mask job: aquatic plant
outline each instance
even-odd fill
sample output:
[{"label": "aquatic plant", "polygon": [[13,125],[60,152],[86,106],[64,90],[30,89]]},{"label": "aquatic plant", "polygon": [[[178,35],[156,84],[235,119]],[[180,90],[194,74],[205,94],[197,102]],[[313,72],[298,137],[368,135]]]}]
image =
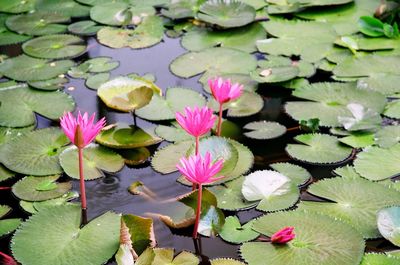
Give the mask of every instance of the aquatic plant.
[{"label": "aquatic plant", "polygon": [[295,227],[286,227],[278,231],[271,236],[271,243],[280,244],[284,244],[294,239],[295,237],[295,233],[293,232],[294,228]]}]

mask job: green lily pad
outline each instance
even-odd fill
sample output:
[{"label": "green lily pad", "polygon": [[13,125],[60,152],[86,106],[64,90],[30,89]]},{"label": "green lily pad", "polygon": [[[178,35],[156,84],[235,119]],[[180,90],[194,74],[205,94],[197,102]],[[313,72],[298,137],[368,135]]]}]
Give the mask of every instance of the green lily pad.
[{"label": "green lily pad", "polygon": [[396,101],[392,101],[387,104],[383,113],[386,116],[392,118],[399,119],[400,117],[400,100],[394,100]]},{"label": "green lily pad", "polygon": [[64,194],[60,197],[43,201],[32,201],[34,202],[29,201],[21,200],[19,204],[23,210],[29,213],[34,214],[40,211],[49,207],[54,207],[67,204],[72,204],[68,201],[70,201],[74,199],[79,198],[79,193],[75,191],[71,191]]},{"label": "green lily pad", "polygon": [[22,46],[23,51],[28,55],[34,57],[40,58],[51,59],[73,58],[78,56],[82,54],[86,51],[86,46],[81,38],[73,35],[61,34],[54,34],[47,36],[41,36],[24,43]]},{"label": "green lily pad", "polygon": [[71,66],[73,66],[73,61],[67,60],[54,61],[42,59],[33,58],[26,55],[20,55],[20,56],[11,58],[4,61],[0,66],[0,73],[9,78],[19,81],[24,81],[45,80],[54,78],[61,74],[66,73]]},{"label": "green lily pad", "polygon": [[138,147],[140,148],[129,149],[119,150],[119,154],[124,158],[125,164],[132,166],[135,166],[140,165],[146,162],[147,162],[151,155],[151,154],[148,148],[144,147]]},{"label": "green lily pad", "polygon": [[289,178],[277,172],[268,170],[264,170],[260,171],[256,171],[246,176],[242,186],[242,194],[247,201],[259,201],[256,209],[270,212],[289,208],[295,204],[298,200],[300,195],[299,191],[296,185],[291,182]]},{"label": "green lily pad", "polygon": [[5,0],[1,2],[0,7],[0,12],[13,13],[21,13],[33,10],[36,0],[21,0],[17,1],[13,0]]},{"label": "green lily pad", "polygon": [[398,246],[400,245],[400,229],[399,231],[400,223],[399,224],[400,216],[400,208],[399,206],[395,206],[393,207],[385,208],[379,211],[377,215],[377,223],[380,234],[385,238],[395,245]]},{"label": "green lily pad", "polygon": [[362,105],[357,103],[351,103],[347,105],[347,107],[351,113],[351,116],[338,116],[339,121],[347,131],[371,130],[375,129],[380,128],[382,121],[381,116],[376,112],[368,108],[366,108]]},{"label": "green lily pad", "polygon": [[385,148],[389,148],[400,142],[400,126],[386,126],[381,129],[375,133],[375,141],[380,147]]},{"label": "green lily pad", "polygon": [[2,218],[7,215],[7,214],[11,212],[12,209],[10,209],[12,208],[6,205],[0,205],[0,218]]},{"label": "green lily pad", "polygon": [[[38,177],[30,176],[26,177],[20,180],[15,184],[13,185],[12,190],[13,194],[22,200],[29,201],[42,201],[56,198],[60,197],[66,193],[70,190],[72,186],[71,182],[53,183],[61,176],[57,175],[52,176]],[[48,188],[43,188],[47,184]],[[49,189],[49,184],[51,186]]]},{"label": "green lily pad", "polygon": [[250,130],[250,132],[245,132],[244,135],[250,138],[263,140],[276,138],[286,133],[286,127],[276,122],[260,121],[255,121],[257,122],[253,122],[246,124],[243,128],[243,129]]},{"label": "green lily pad", "polygon": [[365,254],[362,261],[360,265],[382,265],[380,264],[389,265],[395,265],[399,264],[400,260],[400,259],[389,255],[385,255],[380,253],[365,253]]},{"label": "green lily pad", "polygon": [[10,17],[6,20],[6,24],[9,29],[20,34],[31,35],[37,36],[61,33],[65,32],[67,29],[67,25],[61,23],[66,23],[70,21],[70,17],[61,14],[45,12],[41,11],[35,11],[37,12],[23,14]]},{"label": "green lily pad", "polygon": [[304,168],[294,164],[288,163],[274,163],[269,165],[271,168],[287,177],[295,184],[299,186],[300,186],[308,182],[312,177],[312,175]]},{"label": "green lily pad", "polygon": [[0,127],[0,146],[8,142],[14,138],[22,134],[22,133],[32,131],[35,127],[37,125],[31,125],[31,126],[15,128],[7,127]]},{"label": "green lily pad", "polygon": [[325,179],[313,184],[309,187],[308,192],[316,196],[327,199],[331,202],[322,202],[304,201],[299,204],[299,208],[311,212],[316,212],[338,218],[349,223],[356,229],[366,238],[376,238],[380,236],[377,226],[377,219],[376,215],[379,210],[385,207],[400,204],[400,193],[394,189],[361,178],[355,179],[337,177],[339,178]]},{"label": "green lily pad", "polygon": [[66,16],[73,17],[85,17],[89,15],[90,7],[84,5],[80,5],[80,4],[72,0],[36,0],[36,3],[35,8],[38,10],[49,12],[58,13]]},{"label": "green lily pad", "polygon": [[181,157],[185,156],[193,144],[193,141],[183,141],[168,145],[156,151],[151,161],[153,169],[158,172],[164,174],[168,174],[177,171],[176,164],[178,164]]},{"label": "green lily pad", "polygon": [[73,99],[70,95],[59,91],[50,91],[52,92],[38,90],[29,88],[25,85],[19,85],[0,90],[0,125],[3,126],[20,127],[32,125],[36,123],[36,118],[35,113],[39,114],[49,119],[56,120],[63,115],[64,112],[72,111],[75,106]]},{"label": "green lily pad", "polygon": [[[1,163],[0,166],[0,182],[5,181],[12,178],[16,176],[15,172],[13,172],[4,167]],[[1,217],[1,213],[0,215]]]},{"label": "green lily pad", "polygon": [[189,134],[176,122],[172,122],[171,126],[159,125],[156,127],[155,132],[158,136],[170,142],[179,142],[183,141],[194,140],[194,137]]},{"label": "green lily pad", "polygon": [[290,156],[297,160],[313,164],[330,164],[339,163],[345,160],[352,155],[352,149],[341,144],[335,136],[324,134],[303,134],[295,137],[294,139],[302,144],[287,144],[286,150]]},{"label": "green lily pad", "polygon": [[357,155],[357,157],[354,161],[354,166],[356,171],[363,177],[367,179],[375,181],[382,180],[398,175],[400,171],[399,165],[395,162],[400,156],[400,144],[396,144],[389,148],[382,148],[374,146],[369,147],[365,149]]},{"label": "green lily pad", "polygon": [[396,84],[400,81],[400,75],[399,75],[376,73],[377,74],[372,74],[368,77],[359,78],[357,81],[357,87],[361,88],[362,89],[370,89],[381,93],[387,96],[400,93],[400,89],[399,88]]},{"label": "green lily pad", "polygon": [[246,25],[254,21],[256,13],[255,9],[251,6],[244,3],[240,1],[232,0],[234,1],[222,0],[214,0],[212,1],[208,1],[204,3],[200,6],[198,11],[197,16],[200,20],[226,28],[239,27]]},{"label": "green lily pad", "polygon": [[164,264],[177,265],[198,265],[199,261],[198,257],[191,253],[186,251],[183,251],[174,258],[174,249],[170,248],[157,248],[151,249],[149,248],[139,257],[135,264],[140,265],[160,265]]},{"label": "green lily pad", "polygon": [[374,136],[374,132],[354,132],[350,135],[339,139],[339,141],[345,144],[354,148],[364,148],[372,145],[375,144]]},{"label": "green lily pad", "polygon": [[279,245],[262,242],[255,242],[245,243],[241,246],[240,251],[241,255],[248,264],[253,265],[261,265],[268,261],[273,260],[275,265],[306,265],[310,264],[329,265],[337,264],[346,265],[355,265],[361,262],[365,244],[361,235],[352,227],[347,224],[329,217],[318,214],[299,211],[289,211],[287,212],[281,212],[265,215],[259,218],[254,222],[253,229],[258,232],[263,234],[269,236],[286,226],[291,226],[295,227],[296,238],[287,244]]},{"label": "green lily pad", "polygon": [[264,39],[266,37],[266,33],[263,27],[259,23],[255,23],[248,26],[220,31],[210,30],[206,28],[197,28],[186,33],[182,38],[181,45],[186,49],[190,51],[198,51],[216,46],[236,49],[251,53],[257,50],[255,43],[258,40]]},{"label": "green lily pad", "polygon": [[10,219],[0,220],[0,237],[7,235],[11,233],[17,229],[20,225],[22,223],[22,219],[17,218],[14,218]]},{"label": "green lily pad", "polygon": [[74,34],[84,36],[91,36],[96,34],[103,26],[99,25],[96,23],[90,20],[83,20],[85,21],[80,21],[73,23],[68,26],[68,31]]},{"label": "green lily pad", "polygon": [[255,220],[253,220],[243,225],[242,226],[239,220],[236,216],[229,216],[225,218],[225,223],[220,233],[221,238],[226,241],[230,243],[239,244],[245,242],[247,242],[253,240],[259,236],[259,233],[258,233],[253,230],[252,231],[252,226]]},{"label": "green lily pad", "polygon": [[57,207],[53,207],[40,211],[24,222],[16,232],[12,240],[11,248],[15,258],[23,264],[30,264],[34,265],[45,264],[61,265],[67,262],[78,265],[97,264],[102,264],[111,258],[118,248],[119,242],[120,216],[111,212],[108,212],[93,220],[81,229],[80,222],[81,210],[79,205],[62,205]]},{"label": "green lily pad", "polygon": [[[183,111],[185,107],[193,107],[197,106],[200,107],[205,105],[205,100],[204,96],[195,91],[191,89],[178,87],[171,87],[173,88],[168,88],[165,94],[165,98],[157,94],[154,94],[149,104],[140,109],[135,112],[141,118],[153,121],[160,120],[170,120],[175,119],[175,113]],[[185,100],[181,100],[183,97]]]},{"label": "green lily pad", "polygon": [[102,85],[108,81],[109,81],[111,75],[109,74],[111,73],[100,73],[98,74],[92,75],[87,78],[85,84],[88,88],[95,90],[96,90]]},{"label": "green lily pad", "polygon": [[129,149],[133,148],[144,147],[156,144],[162,141],[162,139],[158,137],[153,133],[151,129],[144,129],[123,123],[118,123],[114,125],[102,130],[97,136],[96,141],[102,145],[118,149]]},{"label": "green lily pad", "polygon": [[[248,74],[231,74],[227,73],[229,74],[219,74],[218,76],[222,77],[224,79],[230,79],[232,83],[238,83],[242,85],[243,85],[243,90],[250,91],[256,91],[258,87],[258,82],[257,82],[251,78]],[[203,85],[203,89],[208,93],[211,94],[211,91],[208,84],[208,78],[205,74],[199,80],[199,82]]]},{"label": "green lily pad", "polygon": [[176,58],[170,65],[170,69],[172,73],[180,77],[187,78],[206,72],[205,74],[210,73],[214,73],[216,72],[221,74],[225,73],[246,74],[255,69],[257,65],[255,57],[247,53],[229,48],[218,47],[216,48],[210,48],[197,52],[188,52]]},{"label": "green lily pad", "polygon": [[43,176],[44,175],[58,174],[63,171],[58,162],[58,156],[63,151],[64,147],[69,141],[62,131],[57,128],[51,127],[49,128],[28,132],[16,137],[5,145],[2,149],[1,162],[9,169],[22,174]]},{"label": "green lily pad", "polygon": [[184,18],[195,17],[199,9],[201,4],[202,4],[207,1],[205,0],[178,0],[180,1],[176,1],[168,3],[165,8],[160,11],[162,15],[172,19],[180,19]]},{"label": "green lily pad", "polygon": [[381,38],[373,38],[365,37],[361,35],[353,35],[351,36],[343,36],[339,38],[335,41],[335,44],[349,49],[354,52],[355,51],[367,51],[386,50],[390,50],[398,48],[398,43],[395,39]]},{"label": "green lily pad", "polygon": [[[244,265],[246,264],[240,261],[229,258],[217,258],[215,259],[210,260],[211,265]],[[248,0],[247,1],[248,3]]]},{"label": "green lily pad", "polygon": [[19,34],[11,31],[6,27],[5,23],[6,21],[10,16],[5,14],[0,14],[0,46],[14,44],[23,42],[30,39],[32,37],[25,35]]},{"label": "green lily pad", "polygon": [[[98,56],[100,57],[95,57],[88,60],[83,63],[88,66],[88,71],[92,73],[97,73],[108,72],[113,70],[119,66],[119,62],[114,60],[112,57],[102,56]],[[134,79],[136,78],[131,78]]]},{"label": "green lily pad", "polygon": [[[104,176],[103,171],[110,173],[116,172],[122,169],[124,165],[124,161],[122,157],[113,151],[105,147],[93,144],[91,144],[83,149],[83,173],[86,180],[91,180],[99,178]],[[78,152],[77,147],[73,146],[66,149],[61,153],[59,157],[61,166],[67,175],[75,179],[79,179],[79,171]]]},{"label": "green lily pad", "polygon": [[137,254],[139,255],[143,253],[147,247],[154,247],[155,243],[153,228],[153,220],[150,218],[145,218],[137,216],[130,214],[122,215],[122,219],[128,228],[129,229],[130,237],[132,242],[132,246]]},{"label": "green lily pad", "polygon": [[28,84],[29,86],[34,88],[37,89],[48,91],[58,90],[62,90],[64,88],[64,84],[68,82],[69,81],[67,78],[63,77],[57,77],[52,79],[40,81],[29,81]]},{"label": "green lily pad", "polygon": [[105,27],[101,29],[97,32],[97,37],[100,43],[104,45],[108,46],[112,48],[117,48],[130,47],[133,49],[137,49],[150,47],[158,43],[162,40],[164,31],[163,23],[161,18],[157,16],[146,16],[143,20],[134,30],[130,29],[116,28],[109,27]]}]

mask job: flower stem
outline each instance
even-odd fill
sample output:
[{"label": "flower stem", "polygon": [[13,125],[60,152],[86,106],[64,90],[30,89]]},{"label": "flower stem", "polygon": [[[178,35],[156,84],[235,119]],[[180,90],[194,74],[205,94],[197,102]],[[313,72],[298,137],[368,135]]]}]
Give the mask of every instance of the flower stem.
[{"label": "flower stem", "polygon": [[193,238],[196,239],[198,236],[198,232],[197,234],[200,218],[201,213],[202,195],[202,186],[200,183],[198,186],[198,197],[197,201],[196,216],[194,228],[193,234]]},{"label": "flower stem", "polygon": [[81,225],[86,225],[87,223],[87,209],[86,198],[85,185],[83,169],[83,148],[78,148],[79,168],[80,184],[81,204],[82,214]]},{"label": "flower stem", "polygon": [[217,130],[217,136],[220,136],[221,134],[222,118],[222,114],[223,110],[222,109],[223,105],[224,104],[220,103],[219,108],[219,116]]},{"label": "flower stem", "polygon": [[[195,145],[195,155],[198,155],[199,151],[199,143],[200,137],[198,136],[196,136]],[[193,183],[192,186],[192,191],[194,191],[195,190],[197,185],[195,184],[197,183]]]}]

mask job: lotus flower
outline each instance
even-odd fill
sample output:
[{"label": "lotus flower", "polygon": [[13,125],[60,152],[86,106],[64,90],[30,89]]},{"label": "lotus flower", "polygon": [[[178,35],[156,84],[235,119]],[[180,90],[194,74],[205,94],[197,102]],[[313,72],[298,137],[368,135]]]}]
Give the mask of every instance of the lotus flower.
[{"label": "lotus flower", "polygon": [[196,154],[198,154],[199,146],[199,137],[209,132],[215,123],[216,117],[213,113],[213,111],[207,107],[199,108],[194,106],[193,111],[190,107],[186,107],[183,114],[176,111],[176,120],[185,131],[196,138]]},{"label": "lotus flower", "polygon": [[198,192],[196,214],[195,224],[193,234],[193,238],[197,238],[197,234],[200,218],[201,213],[202,193],[202,185],[211,183],[224,177],[213,178],[222,169],[223,165],[223,160],[219,160],[213,164],[212,161],[211,154],[207,151],[204,158],[199,154],[191,156],[188,158],[181,158],[180,162],[181,164],[176,165],[180,172],[185,176],[187,180],[193,183],[198,185]]},{"label": "lotus flower", "polygon": [[219,101],[219,118],[217,128],[217,135],[219,136],[221,135],[222,115],[223,108],[223,104],[236,99],[241,96],[243,90],[243,86],[237,83],[233,84],[231,83],[230,79],[225,80],[220,77],[213,79],[209,79],[208,82],[210,88],[213,96],[218,103]]},{"label": "lotus flower", "polygon": [[105,118],[100,119],[97,123],[94,123],[95,114],[91,114],[90,118],[87,112],[85,112],[83,117],[79,111],[77,119],[71,114],[73,113],[67,112],[60,120],[60,124],[65,134],[70,140],[71,142],[79,148],[83,148],[93,141],[102,128],[105,126]]},{"label": "lotus flower", "polygon": [[60,120],[61,127],[65,134],[78,149],[79,168],[80,182],[80,187],[81,203],[82,213],[81,222],[84,226],[87,222],[87,209],[85,187],[84,177],[83,170],[83,148],[93,141],[102,128],[105,126],[105,119],[103,118],[96,123],[94,123],[95,114],[91,114],[90,118],[87,112],[85,112],[83,117],[79,111],[78,116],[76,119],[70,112],[65,114]]},{"label": "lotus flower", "polygon": [[278,244],[284,244],[294,239],[295,237],[295,233],[293,233],[294,227],[285,227],[272,235],[271,238],[271,243]]}]

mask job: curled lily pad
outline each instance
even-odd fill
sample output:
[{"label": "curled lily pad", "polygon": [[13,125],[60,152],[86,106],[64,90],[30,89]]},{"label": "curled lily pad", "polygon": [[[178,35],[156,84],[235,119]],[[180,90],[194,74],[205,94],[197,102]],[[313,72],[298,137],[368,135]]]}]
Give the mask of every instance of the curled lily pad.
[{"label": "curled lily pad", "polygon": [[306,162],[313,164],[325,164],[338,163],[343,161],[350,157],[352,153],[352,149],[342,145],[336,137],[330,135],[322,134],[303,134],[295,137],[295,140],[303,144],[287,144],[286,150],[290,156],[298,160]]},{"label": "curled lily pad", "polygon": [[142,254],[144,250],[148,247],[154,247],[156,243],[154,237],[153,224],[153,220],[150,218],[145,218],[137,216],[130,214],[122,215],[122,219],[128,228],[129,229],[130,237],[132,242],[132,246],[138,255]]},{"label": "curled lily pad", "polygon": [[[121,170],[124,165],[124,161],[122,157],[108,148],[93,144],[86,147],[83,151],[83,170],[84,176],[86,180],[91,180],[99,178],[104,176],[104,173],[102,171],[113,173]],[[79,179],[79,171],[78,152],[76,147],[72,146],[61,153],[59,157],[61,166],[67,175],[75,179]]]},{"label": "curled lily pad", "polygon": [[102,27],[96,23],[90,20],[86,20],[84,21],[80,21],[73,23],[68,26],[68,31],[74,34],[78,35],[87,36],[91,36],[96,34]]},{"label": "curled lily pad", "polygon": [[29,86],[37,89],[49,91],[56,90],[61,90],[64,88],[64,84],[68,82],[69,81],[67,78],[63,77],[58,77],[52,79],[40,81],[32,81],[28,82]]},{"label": "curled lily pad", "polygon": [[224,226],[223,226],[220,234],[221,238],[228,242],[238,244],[250,241],[258,237],[260,235],[256,231],[252,230],[252,226],[254,222],[254,220],[251,221],[243,225],[241,225],[239,219],[235,216],[228,216],[230,217],[226,217]]},{"label": "curled lily pad", "polygon": [[262,140],[276,138],[286,133],[286,127],[276,122],[259,121],[257,122],[253,122],[246,124],[243,128],[251,131],[249,132],[245,132],[244,135],[250,138],[257,139],[264,139]]},{"label": "curled lily pad", "polygon": [[197,14],[197,16],[200,20],[226,28],[237,27],[243,26],[250,23],[254,21],[256,13],[255,9],[251,6],[244,3],[240,1],[232,0],[209,0],[201,5]]},{"label": "curled lily pad", "polygon": [[400,216],[400,208],[399,206],[395,206],[393,207],[385,208],[379,211],[377,215],[377,223],[380,234],[385,238],[395,245],[398,246],[400,245],[400,222],[399,224]]},{"label": "curled lily pad", "polygon": [[70,21],[70,17],[60,14],[39,11],[35,11],[37,12],[23,14],[10,17],[7,19],[6,24],[9,29],[20,34],[31,35],[37,36],[61,33],[65,32],[67,29],[67,25],[63,24]]},{"label": "curled lily pad", "polygon": [[38,177],[29,176],[22,179],[15,184],[14,184],[12,188],[13,194],[22,200],[29,201],[42,201],[56,198],[60,197],[66,193],[70,190],[72,186],[71,182],[55,183],[55,181],[61,176],[57,175],[52,176]]},{"label": "curled lily pad", "polygon": [[33,58],[26,55],[20,55],[20,56],[11,58],[4,61],[0,66],[0,73],[4,74],[8,78],[20,81],[46,80],[49,79],[54,78],[61,74],[66,73],[69,68],[74,65],[73,61],[67,60],[53,61],[42,59]]},{"label": "curled lily pad", "polygon": [[89,15],[89,12],[90,8],[88,6],[82,5],[72,0],[36,0],[36,6],[35,4],[36,9],[43,11],[57,13],[67,16],[74,17],[85,17]]},{"label": "curled lily pad", "polygon": [[55,35],[44,36],[38,37],[29,41],[24,43],[22,46],[23,51],[28,55],[34,57],[49,59],[53,59],[70,58],[76,57],[82,54],[86,51],[86,46],[83,42],[83,39],[73,35],[61,34],[53,34]]},{"label": "curled lily pad", "polygon": [[101,144],[112,148],[121,149],[129,149],[134,148],[143,147],[156,144],[162,141],[162,139],[156,136],[152,131],[148,129],[144,130],[138,127],[122,123],[118,123],[114,125],[106,128],[101,131],[99,135],[96,136],[96,141]]},{"label": "curled lily pad", "polygon": [[[108,212],[98,217],[90,222],[82,228],[80,228],[80,222],[81,210],[79,205],[62,205],[57,207],[51,207],[45,210],[40,211],[24,222],[16,232],[12,240],[11,248],[15,258],[21,263],[34,265],[45,264],[61,265],[67,261],[73,264],[79,265],[96,264],[102,264],[111,258],[118,248],[119,242],[120,216],[112,212]],[[64,239],[69,237],[69,241]],[[94,253],[89,256],[88,253]]]},{"label": "curled lily pad", "polygon": [[151,155],[151,154],[148,148],[144,147],[139,147],[139,148],[120,150],[119,149],[119,154],[123,157],[126,164],[131,166],[135,166],[140,165],[146,162],[147,162]]},{"label": "curled lily pad", "polygon": [[64,147],[69,141],[63,133],[62,131],[57,128],[52,127],[28,132],[16,137],[7,143],[2,149],[1,162],[8,168],[16,172],[29,175],[38,175],[42,176],[45,175],[58,174],[63,171],[58,162],[58,156],[63,151]]}]

